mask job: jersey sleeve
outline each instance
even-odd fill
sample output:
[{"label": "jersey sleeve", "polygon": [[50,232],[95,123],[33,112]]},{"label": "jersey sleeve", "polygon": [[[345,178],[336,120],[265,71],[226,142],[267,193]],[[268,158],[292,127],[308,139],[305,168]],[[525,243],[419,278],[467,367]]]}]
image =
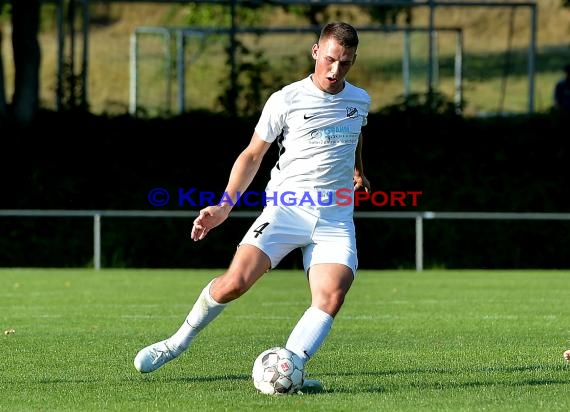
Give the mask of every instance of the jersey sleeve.
[{"label": "jersey sleeve", "polygon": [[368,115],[370,108],[371,102],[371,98],[369,94],[366,91],[362,90],[363,98],[365,105],[366,110],[362,117],[362,127],[366,126],[368,123]]},{"label": "jersey sleeve", "polygon": [[284,92],[281,90],[272,94],[268,99],[265,104],[255,129],[258,135],[265,141],[271,143],[280,135],[281,135],[285,126],[286,110],[286,105],[284,99]]}]

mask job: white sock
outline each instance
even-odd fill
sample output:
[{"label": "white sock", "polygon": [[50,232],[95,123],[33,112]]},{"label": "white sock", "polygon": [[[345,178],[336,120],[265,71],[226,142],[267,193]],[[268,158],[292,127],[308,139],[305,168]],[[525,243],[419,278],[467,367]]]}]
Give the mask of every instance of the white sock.
[{"label": "white sock", "polygon": [[286,344],[286,348],[298,355],[305,363],[315,354],[324,341],[332,326],[333,318],[325,312],[315,307],[309,307],[300,319],[292,331]]},{"label": "white sock", "polygon": [[220,304],[213,299],[210,293],[210,287],[213,281],[212,279],[202,291],[185,320],[177,332],[172,335],[166,342],[167,346],[176,351],[182,352],[188,348],[193,338],[205,327],[218,316],[221,311],[225,308],[226,304]]}]

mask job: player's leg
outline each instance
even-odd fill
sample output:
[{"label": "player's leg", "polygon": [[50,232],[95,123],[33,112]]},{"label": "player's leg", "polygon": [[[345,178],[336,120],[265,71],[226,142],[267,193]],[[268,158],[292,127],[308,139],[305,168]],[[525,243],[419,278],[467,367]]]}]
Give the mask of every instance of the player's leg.
[{"label": "player's leg", "polygon": [[[318,264],[311,267],[309,271],[309,281],[312,299],[311,305],[303,314],[292,331],[286,343],[286,347],[301,357],[304,363],[308,362],[323,344],[330,331],[335,317],[342,305],[354,278],[352,270],[347,266],[340,264]],[[319,380],[309,379],[307,376],[300,391],[302,393],[317,393],[324,391],[324,386]]]},{"label": "player's leg", "polygon": [[[297,354],[305,363],[309,361],[322,345],[331,330],[334,319],[341,308],[353,282],[357,267],[357,256],[354,224],[350,222],[341,224],[320,219],[313,235],[313,243],[303,249],[304,263],[307,273],[311,295],[311,305],[300,318],[287,340],[286,347]],[[303,391],[307,391],[313,385],[322,389],[322,385],[317,381],[307,380]]]},{"label": "player's leg", "polygon": [[219,314],[228,303],[238,298],[249,290],[254,283],[270,268],[269,258],[258,248],[248,245],[243,245],[238,248],[230,266],[225,273],[213,279],[203,290],[180,328],[166,343],[182,351],[188,347],[192,339]]},{"label": "player's leg", "polygon": [[342,306],[344,299],[350,288],[354,277],[351,268],[342,264],[318,264],[311,267],[308,274],[311,293],[311,305],[302,316],[291,333],[286,344],[287,348],[294,352],[306,362],[317,352],[327,336],[332,326],[334,318]]},{"label": "player's leg", "polygon": [[226,304],[242,295],[270,268],[276,266],[281,259],[293,249],[307,242],[309,233],[316,222],[315,218],[306,225],[300,225],[301,219],[291,213],[290,208],[278,207],[266,208],[254,222],[244,236],[228,270],[222,275],[216,278],[207,285],[201,293],[185,321],[171,337],[142,349],[136,356],[134,361],[136,369],[142,372],[152,372],[178,356],[187,349],[194,337],[222,311]]},{"label": "player's leg", "polygon": [[269,269],[270,263],[269,258],[258,248],[248,245],[243,245],[238,248],[230,266],[225,273],[211,281],[203,290],[180,328],[172,337],[167,340],[168,345],[183,351],[189,346],[192,339],[219,314],[228,303],[238,298],[250,289],[253,284]]},{"label": "player's leg", "polygon": [[209,282],[207,286],[203,289],[182,325],[174,334],[165,340],[158,342],[140,350],[134,360],[135,368],[143,373],[152,372],[182,354],[188,347],[197,334],[217,317],[228,303],[244,294],[270,267],[270,259],[266,254],[256,247],[249,245],[243,245],[238,248],[230,266],[226,272]]}]

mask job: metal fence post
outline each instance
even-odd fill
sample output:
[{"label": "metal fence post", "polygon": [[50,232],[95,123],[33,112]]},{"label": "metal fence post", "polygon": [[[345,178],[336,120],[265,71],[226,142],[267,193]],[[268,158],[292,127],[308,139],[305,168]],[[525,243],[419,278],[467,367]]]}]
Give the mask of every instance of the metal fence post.
[{"label": "metal fence post", "polygon": [[415,219],[416,244],[416,271],[419,272],[423,271],[423,220],[422,216],[417,216]]},{"label": "metal fence post", "polygon": [[101,222],[100,224],[101,216],[97,212],[94,216],[94,255],[93,260],[94,264],[94,268],[97,272],[101,267]]}]

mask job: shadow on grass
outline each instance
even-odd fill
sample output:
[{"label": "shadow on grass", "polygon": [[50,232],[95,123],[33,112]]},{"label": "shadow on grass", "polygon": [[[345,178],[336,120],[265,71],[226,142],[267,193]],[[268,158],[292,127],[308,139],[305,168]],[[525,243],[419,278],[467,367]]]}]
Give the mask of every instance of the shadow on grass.
[{"label": "shadow on grass", "polygon": [[[428,374],[453,375],[454,379],[434,381],[427,380],[420,382],[390,383],[378,386],[362,384],[357,385],[357,389],[347,388],[328,388],[324,393],[345,393],[364,392],[373,393],[396,392],[405,388],[426,389],[451,389],[485,387],[512,387],[535,386],[566,385],[570,384],[570,374],[557,380],[550,377],[542,379],[536,377],[528,379],[515,375],[509,380],[505,379],[504,373],[537,372],[568,372],[568,365],[530,365],[518,367],[492,367],[467,369],[463,370],[455,369],[436,368],[391,370],[387,371],[372,371],[357,373],[342,373],[330,374],[326,376],[363,377],[368,376],[377,378],[400,375],[421,375]],[[465,379],[457,382],[457,376],[474,373],[485,374],[485,379]],[[492,374],[501,374],[496,376]]]},{"label": "shadow on grass", "polygon": [[[570,374],[560,378],[545,377],[543,380],[539,377],[526,378],[517,374],[524,372],[567,373],[570,369],[567,365],[529,365],[517,367],[489,367],[465,369],[437,368],[418,368],[353,372],[340,372],[320,375],[325,384],[325,390],[319,393],[305,394],[313,396],[326,394],[351,393],[377,393],[396,392],[410,388],[426,390],[440,389],[442,390],[464,388],[491,387],[514,387],[535,386],[570,385]],[[166,377],[155,375],[150,379],[145,381],[154,383],[159,382],[187,383],[237,381],[249,382],[251,378],[248,374],[229,374],[225,375],[175,377]],[[428,379],[409,382],[394,383],[378,384],[378,380],[384,377],[392,377],[398,375],[420,376],[425,375],[450,375],[450,379],[438,378],[437,382]],[[327,377],[334,378],[359,378],[363,380],[357,384],[348,382],[346,387],[339,386],[326,388]],[[460,378],[463,374],[485,374],[482,379]],[[55,382],[66,383],[72,381],[61,379]],[[506,380],[504,374],[516,374]],[[366,377],[371,378],[370,384],[366,383]],[[54,383],[53,379],[44,383]],[[140,380],[140,378],[132,378],[131,380]],[[85,382],[84,380],[74,382]]]}]

